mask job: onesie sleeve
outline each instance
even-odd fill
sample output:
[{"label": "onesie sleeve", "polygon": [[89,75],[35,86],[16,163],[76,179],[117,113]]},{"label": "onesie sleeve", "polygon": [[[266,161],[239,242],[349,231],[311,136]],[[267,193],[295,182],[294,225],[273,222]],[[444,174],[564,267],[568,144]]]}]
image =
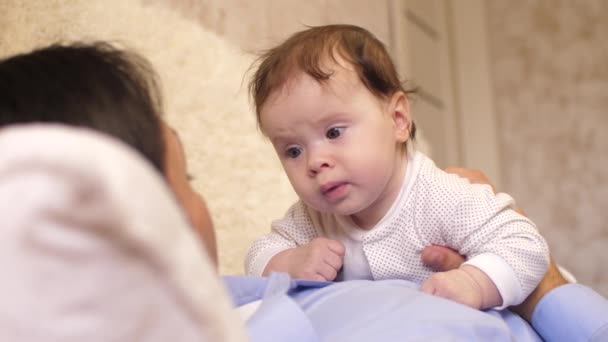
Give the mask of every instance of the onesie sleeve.
[{"label": "onesie sleeve", "polygon": [[489,276],[497,287],[503,299],[503,304],[500,308],[521,303],[536,287],[548,269],[549,261],[549,252],[547,244],[531,221],[514,210],[515,202],[508,194],[500,193],[495,195],[490,187],[486,185],[472,184],[464,188],[459,201],[452,216],[452,222],[445,233],[450,244],[462,254],[467,256],[467,263],[477,267]]},{"label": "onesie sleeve", "polygon": [[272,222],[271,227],[271,232],[256,239],[250,247],[247,253],[245,261],[245,273],[248,275],[261,276],[271,258],[277,254],[285,250],[303,245],[315,238],[318,234],[311,220],[306,207],[300,200],[293,205],[289,209],[283,218]]}]

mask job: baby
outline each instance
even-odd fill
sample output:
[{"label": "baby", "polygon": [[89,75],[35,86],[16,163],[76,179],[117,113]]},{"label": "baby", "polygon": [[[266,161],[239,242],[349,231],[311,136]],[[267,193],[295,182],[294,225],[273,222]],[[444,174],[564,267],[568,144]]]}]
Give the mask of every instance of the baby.
[{"label": "baby", "polygon": [[[295,34],[281,44],[263,54],[250,85],[260,129],[270,139],[289,179],[300,200],[290,208],[284,218],[273,222],[271,232],[255,241],[246,257],[246,273],[254,275],[266,275],[274,271],[288,272],[292,277],[316,280],[357,279],[407,279],[421,284],[422,291],[456,301],[475,308],[502,308],[522,302],[538,284],[549,267],[549,254],[547,244],[530,221],[513,210],[514,200],[506,194],[495,194],[490,186],[474,184],[436,168],[434,162],[411,145],[416,130],[409,109],[409,93],[400,82],[392,60],[381,42],[365,29],[348,25],[331,25],[310,28]],[[420,252],[431,244],[448,246],[469,258],[459,269],[435,274],[421,263]]]}]

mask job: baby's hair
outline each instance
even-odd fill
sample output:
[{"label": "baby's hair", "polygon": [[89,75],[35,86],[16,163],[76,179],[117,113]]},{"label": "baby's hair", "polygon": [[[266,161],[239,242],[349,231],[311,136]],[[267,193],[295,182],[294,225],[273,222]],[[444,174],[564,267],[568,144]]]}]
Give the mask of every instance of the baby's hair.
[{"label": "baby's hair", "polygon": [[[337,63],[337,55],[353,66],[359,78],[369,91],[381,98],[388,98],[399,90],[407,94],[415,93],[413,89],[405,89],[399,77],[393,62],[383,43],[367,30],[353,25],[328,25],[309,28],[294,34],[278,46],[262,52],[254,64],[258,65],[253,77],[249,84],[249,91],[254,103],[258,125],[260,125],[260,110],[271,94],[285,85],[286,82],[298,72],[304,72],[319,82],[327,81],[333,74],[333,70],[327,70],[326,65],[328,59]],[[412,121],[410,137],[415,138],[416,127]]]},{"label": "baby's hair", "polygon": [[65,124],[89,128],[114,136],[139,151],[162,173],[164,172],[165,146],[162,136],[160,114],[162,106],[156,73],[146,59],[136,53],[118,49],[105,42],[90,43],[56,44],[0,60],[0,127],[12,124],[41,122]]}]

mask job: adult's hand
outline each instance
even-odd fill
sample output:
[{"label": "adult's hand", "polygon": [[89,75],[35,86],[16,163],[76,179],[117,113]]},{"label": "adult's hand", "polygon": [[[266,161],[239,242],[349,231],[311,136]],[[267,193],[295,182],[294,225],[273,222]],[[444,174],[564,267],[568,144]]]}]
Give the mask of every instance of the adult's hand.
[{"label": "adult's hand", "polygon": [[479,170],[473,169],[469,169],[457,167],[449,167],[444,170],[445,172],[455,174],[463,178],[468,179],[470,183],[477,184],[485,184],[490,185],[494,193],[496,193],[496,190],[494,186],[483,172]]},{"label": "adult's hand", "polygon": [[426,266],[430,267],[435,271],[439,272],[443,272],[455,269],[459,267],[465,261],[465,257],[459,254],[453,250],[447,247],[435,245],[431,245],[426,247],[421,254],[422,261]]}]

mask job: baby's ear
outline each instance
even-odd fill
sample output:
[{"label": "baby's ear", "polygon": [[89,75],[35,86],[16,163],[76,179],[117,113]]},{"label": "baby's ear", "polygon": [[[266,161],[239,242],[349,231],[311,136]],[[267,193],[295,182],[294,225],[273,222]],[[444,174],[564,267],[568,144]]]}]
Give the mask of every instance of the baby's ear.
[{"label": "baby's ear", "polygon": [[389,109],[391,117],[395,126],[395,138],[400,142],[405,142],[409,139],[412,122],[410,114],[410,109],[408,97],[403,91],[398,91],[392,95],[389,105]]}]

